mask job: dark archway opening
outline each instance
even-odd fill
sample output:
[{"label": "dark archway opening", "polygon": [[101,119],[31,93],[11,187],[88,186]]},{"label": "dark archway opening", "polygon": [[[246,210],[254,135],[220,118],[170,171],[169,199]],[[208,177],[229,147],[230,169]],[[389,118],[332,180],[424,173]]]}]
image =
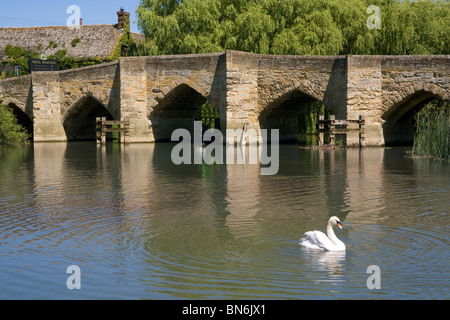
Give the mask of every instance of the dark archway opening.
[{"label": "dark archway opening", "polygon": [[[81,99],[72,106],[65,116],[63,125],[68,141],[96,141],[96,117],[105,117],[109,120],[114,120],[112,115],[101,102],[92,96],[86,96]],[[112,139],[112,135],[108,134],[106,139]]]},{"label": "dark archway opening", "polygon": [[34,128],[33,124],[33,120],[23,111],[16,105],[14,103],[10,103],[8,106],[12,111],[14,115],[17,120],[17,123],[23,127],[26,130],[30,137],[30,140],[33,141]]},{"label": "dark archway opening", "polygon": [[[193,139],[194,133],[194,121],[198,121],[202,120],[204,125],[204,129],[212,122],[210,114],[212,106],[208,103],[207,98],[186,84],[181,84],[167,94],[164,98],[155,108],[151,114],[150,118],[152,125],[154,137],[156,142],[170,142],[173,131],[177,129],[187,129]],[[221,122],[214,119],[214,124]],[[213,113],[214,117],[219,113]],[[216,129],[219,126],[215,125]]]},{"label": "dark archway opening", "polygon": [[316,126],[319,115],[323,115],[328,118],[331,113],[320,101],[309,95],[299,90],[295,90],[286,94],[269,104],[261,113],[259,118],[261,129],[279,129],[280,137],[280,143],[286,144],[315,145],[318,143]]},{"label": "dark archway opening", "polygon": [[417,126],[416,123],[417,116],[426,105],[439,98],[427,91],[421,90],[407,97],[392,107],[382,118],[386,121],[383,125],[383,129],[385,144],[387,146],[399,146],[397,145],[412,146],[414,143],[415,135]]}]

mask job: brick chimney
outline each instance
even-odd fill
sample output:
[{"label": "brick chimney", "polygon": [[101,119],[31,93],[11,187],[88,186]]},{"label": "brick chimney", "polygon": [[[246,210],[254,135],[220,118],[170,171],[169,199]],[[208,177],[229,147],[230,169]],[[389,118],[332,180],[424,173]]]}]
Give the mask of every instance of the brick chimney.
[{"label": "brick chimney", "polygon": [[118,23],[117,28],[120,29],[125,29],[125,17],[130,17],[130,13],[126,12],[122,6],[120,10],[120,11],[117,12],[118,18]]},{"label": "brick chimney", "polygon": [[80,18],[80,26],[84,25],[83,24],[83,20],[84,19]]}]

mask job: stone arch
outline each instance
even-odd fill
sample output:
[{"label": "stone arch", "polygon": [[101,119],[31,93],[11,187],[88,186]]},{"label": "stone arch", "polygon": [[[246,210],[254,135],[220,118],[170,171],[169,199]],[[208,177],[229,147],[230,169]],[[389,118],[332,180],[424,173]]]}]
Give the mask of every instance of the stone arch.
[{"label": "stone arch", "polygon": [[158,103],[152,107],[149,116],[152,126],[154,137],[156,142],[170,141],[172,132],[177,129],[182,128],[189,130],[192,136],[195,115],[203,104],[208,100],[205,90],[198,91],[194,88],[199,86],[191,86],[186,83],[182,83],[174,87],[167,87],[159,93],[162,93],[156,100]]},{"label": "stone arch", "polygon": [[14,108],[17,112],[22,111],[32,122],[34,117],[33,114],[33,89],[31,81],[31,75],[24,76],[4,79],[0,80],[0,104],[8,105]]},{"label": "stone arch", "polygon": [[155,108],[162,102],[168,98],[165,97],[169,96],[169,98],[178,90],[186,86],[194,90],[204,97],[209,98],[209,93],[206,89],[194,82],[189,79],[178,79],[173,81],[168,85],[156,88],[150,89],[151,96],[149,100],[149,114],[151,114],[154,108]]},{"label": "stone arch", "polygon": [[415,114],[421,110],[427,103],[435,99],[442,99],[450,102],[446,96],[442,94],[441,90],[436,90],[436,86],[433,88],[428,87],[426,90],[421,87],[417,90],[410,90],[403,94],[398,94],[391,100],[391,104],[382,115],[382,119],[384,120],[383,127],[384,140],[386,145],[412,144],[414,140],[415,122]]},{"label": "stone arch", "polygon": [[18,123],[19,124],[27,130],[27,131],[31,136],[32,138],[34,131],[34,127],[33,120],[25,110],[14,103],[12,102],[8,102],[10,103],[6,104],[12,111]]},{"label": "stone arch", "polygon": [[298,86],[279,95],[262,109],[259,116],[260,129],[280,129],[280,142],[285,143],[298,143],[298,138],[299,128],[298,117],[301,111],[313,102],[318,101],[323,102],[318,97],[302,90],[300,90]]},{"label": "stone arch", "polygon": [[306,80],[294,82],[290,80],[291,84],[282,88],[275,87],[266,89],[271,90],[270,94],[266,94],[262,97],[263,101],[261,101],[262,108],[263,110],[272,108],[285,100],[291,96],[299,92],[305,95],[317,100],[322,101],[325,93],[318,89],[318,85],[309,80],[305,79]]},{"label": "stone arch", "polygon": [[397,120],[412,108],[431,98],[438,98],[449,101],[449,97],[446,90],[433,84],[425,84],[421,83],[414,86],[411,85],[393,93],[384,100],[383,105],[383,110],[382,119],[386,120],[394,118]]},{"label": "stone arch", "polygon": [[0,96],[0,104],[6,105],[12,108],[19,110],[25,114],[28,118],[32,119],[32,113],[30,114],[27,109],[26,104],[12,97],[4,98],[3,100]]},{"label": "stone arch", "polygon": [[316,96],[318,95],[307,88],[309,87],[302,87],[298,84],[291,86],[285,88],[279,91],[271,97],[271,100],[267,101],[262,105],[262,109],[266,112],[271,112],[271,109],[275,108],[291,97],[298,95],[304,95],[305,97],[309,97],[314,100],[322,100],[322,97]]},{"label": "stone arch", "polygon": [[102,101],[91,94],[88,94],[78,99],[62,116],[63,125],[68,141],[88,141],[96,139],[95,127],[96,125],[96,117],[105,117],[109,120],[114,120],[113,116],[106,106]]}]

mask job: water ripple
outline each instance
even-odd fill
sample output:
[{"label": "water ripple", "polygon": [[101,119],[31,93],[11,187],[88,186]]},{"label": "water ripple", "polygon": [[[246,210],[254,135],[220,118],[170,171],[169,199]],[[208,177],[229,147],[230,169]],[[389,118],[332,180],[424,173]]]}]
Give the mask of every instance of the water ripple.
[{"label": "water ripple", "polygon": [[[447,298],[449,262],[448,179],[447,169],[415,166],[411,159],[393,157],[385,149],[336,151],[301,150],[288,148],[280,162],[280,174],[273,176],[261,176],[256,165],[191,166],[179,167],[170,163],[170,148],[150,146],[129,146],[124,153],[111,150],[100,152],[95,148],[82,148],[82,144],[49,153],[37,153],[20,171],[11,171],[14,162],[0,165],[0,225],[0,281],[3,287],[0,297],[74,298],[64,285],[67,278],[65,270],[68,265],[79,264],[83,274],[83,289],[79,296],[87,298],[188,298],[238,299],[359,298]],[[316,229],[324,231],[329,215],[338,215],[344,223],[344,230],[337,230],[338,236],[348,245],[345,253],[306,251],[297,244],[302,232]],[[368,291],[366,268],[373,264],[381,266],[382,288],[379,292]]]}]

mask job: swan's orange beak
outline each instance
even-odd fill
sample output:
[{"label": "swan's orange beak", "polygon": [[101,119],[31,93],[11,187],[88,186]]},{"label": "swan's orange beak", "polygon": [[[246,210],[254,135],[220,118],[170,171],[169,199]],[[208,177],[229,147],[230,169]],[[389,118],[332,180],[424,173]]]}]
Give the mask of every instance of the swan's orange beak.
[{"label": "swan's orange beak", "polygon": [[338,220],[337,225],[340,229],[343,229],[342,226],[341,222],[340,223]]}]

